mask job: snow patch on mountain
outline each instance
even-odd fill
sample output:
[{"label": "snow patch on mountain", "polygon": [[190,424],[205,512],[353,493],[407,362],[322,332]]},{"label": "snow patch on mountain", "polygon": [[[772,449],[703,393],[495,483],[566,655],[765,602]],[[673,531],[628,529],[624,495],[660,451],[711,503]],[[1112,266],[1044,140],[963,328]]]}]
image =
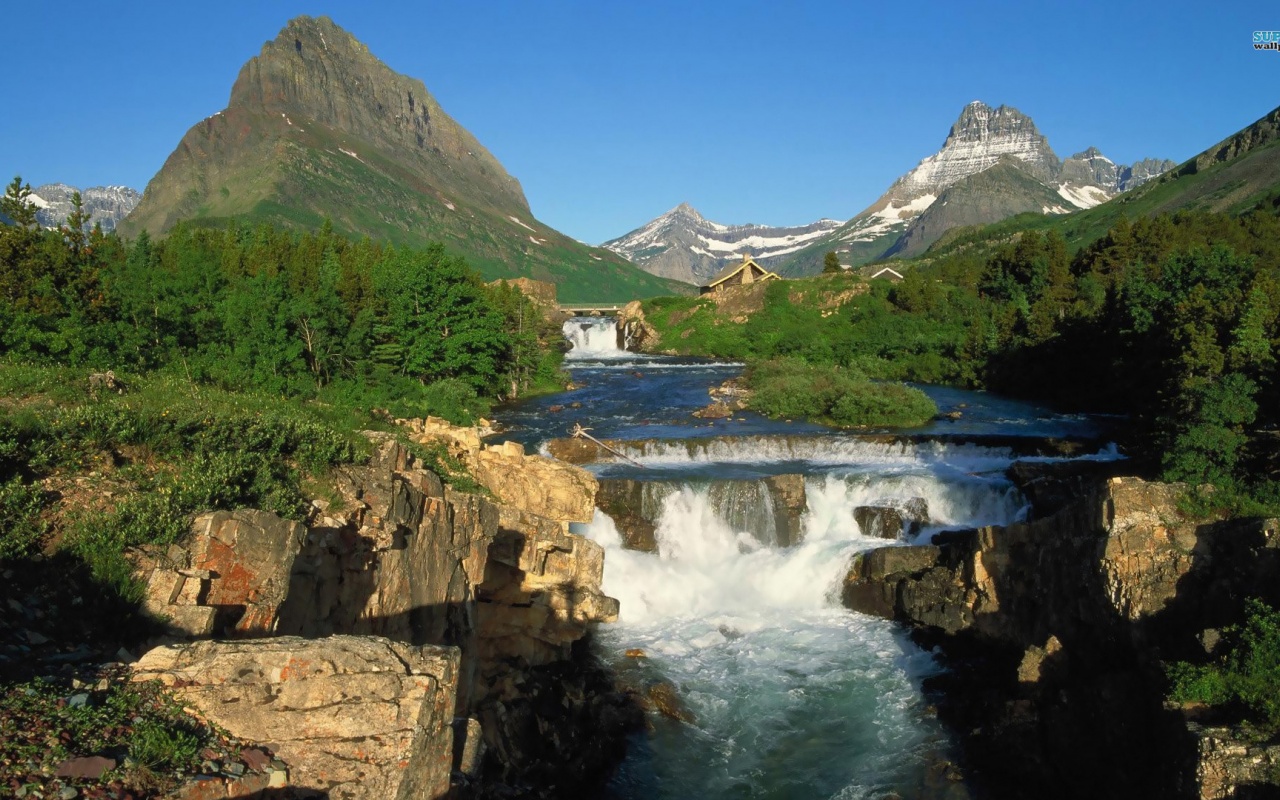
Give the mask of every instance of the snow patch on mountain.
[{"label": "snow patch on mountain", "polygon": [[682,203],[644,226],[602,245],[654,274],[694,283],[702,283],[717,273],[729,262],[749,253],[762,266],[803,249],[811,243],[828,235],[843,223],[836,220],[824,219],[803,226],[727,225],[708,220],[687,203]]},{"label": "snow patch on mountain", "polygon": [[1098,186],[1074,186],[1068,183],[1058,184],[1057,193],[1076,208],[1081,209],[1091,208],[1106,201],[1113,195]]}]

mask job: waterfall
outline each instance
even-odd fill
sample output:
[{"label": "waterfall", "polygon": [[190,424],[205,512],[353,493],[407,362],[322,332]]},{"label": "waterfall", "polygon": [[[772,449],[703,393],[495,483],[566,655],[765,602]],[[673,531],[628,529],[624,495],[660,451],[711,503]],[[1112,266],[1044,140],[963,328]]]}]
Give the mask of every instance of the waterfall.
[{"label": "waterfall", "polygon": [[568,359],[598,358],[622,355],[625,351],[619,348],[617,321],[615,317],[573,317],[565,322],[562,327],[563,336],[573,345],[567,356]]},{"label": "waterfall", "polygon": [[973,475],[946,467],[945,458],[916,461],[898,455],[888,461],[850,465],[806,478],[802,541],[790,547],[772,547],[772,507],[763,483],[757,480],[660,480],[644,487],[638,510],[656,525],[657,554],[626,550],[614,521],[601,511],[581,531],[606,549],[604,590],[620,600],[620,622],[599,632],[614,657],[639,648],[646,658],[620,667],[674,683],[697,721],[695,725],[658,725],[651,736],[660,757],[629,759],[610,788],[610,798],[671,797],[880,797],[891,791],[911,795],[933,754],[946,747],[944,732],[926,715],[918,681],[937,670],[930,655],[915,648],[891,623],[844,611],[839,602],[839,589],[853,555],[888,542],[863,536],[853,518],[854,507],[925,501],[931,527],[1012,523],[1023,511],[1020,495],[1001,474]]}]

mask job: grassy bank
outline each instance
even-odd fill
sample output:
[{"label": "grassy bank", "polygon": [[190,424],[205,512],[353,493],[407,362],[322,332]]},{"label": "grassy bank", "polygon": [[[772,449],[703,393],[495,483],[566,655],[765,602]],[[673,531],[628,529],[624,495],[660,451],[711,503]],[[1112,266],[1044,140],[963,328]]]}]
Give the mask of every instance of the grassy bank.
[{"label": "grassy bank", "polygon": [[795,359],[780,359],[751,364],[744,377],[746,386],[752,391],[750,405],[752,409],[774,418],[811,420],[840,427],[859,428],[916,427],[925,424],[939,412],[933,401],[921,391],[898,383],[874,382],[855,369],[832,366],[815,366]]}]

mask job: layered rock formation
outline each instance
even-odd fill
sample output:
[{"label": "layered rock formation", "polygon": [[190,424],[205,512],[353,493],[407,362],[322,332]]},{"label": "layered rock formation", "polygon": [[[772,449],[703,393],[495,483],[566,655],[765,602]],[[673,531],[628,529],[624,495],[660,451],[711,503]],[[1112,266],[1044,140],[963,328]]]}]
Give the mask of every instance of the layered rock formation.
[{"label": "layered rock formation", "polygon": [[[437,670],[436,694],[448,694],[459,717],[444,736],[459,765],[484,759],[454,776],[474,794],[492,791],[557,796],[592,784],[621,753],[625,734],[639,713],[579,647],[592,623],[616,619],[618,603],[600,592],[604,553],[598,545],[568,532],[568,521],[589,521],[594,509],[595,480],[585,471],[524,453],[518,446],[481,447],[476,431],[433,420],[415,426],[422,441],[447,440],[494,499],[457,492],[414,462],[407,450],[390,437],[381,437],[369,466],[344,468],[338,476],[339,503],[318,506],[306,527],[257,511],[210,514],[196,520],[192,536],[184,545],[153,557],[147,607],[189,634],[225,637],[302,637],[328,643],[347,635],[383,637],[407,665],[419,655],[394,648],[434,646],[430,658],[451,660],[448,670]],[[271,659],[302,646],[296,640],[262,639],[265,652],[246,642],[224,650],[176,650],[147,656],[143,666],[181,662],[183,670],[227,659]],[[331,771],[293,763],[299,785],[331,790],[345,783]],[[332,795],[350,797],[435,796],[391,792],[385,782]],[[281,694],[281,674],[266,669],[246,692]],[[354,733],[342,757],[362,759],[358,735]],[[286,736],[254,728],[250,737],[275,742]],[[293,724],[286,718],[263,714],[262,724]],[[314,656],[331,664],[338,656]],[[344,702],[336,688],[333,703]]]},{"label": "layered rock formation", "polygon": [[1203,735],[1190,733],[1181,711],[1165,706],[1162,661],[1188,657],[1196,647],[1197,633],[1231,622],[1244,596],[1276,597],[1272,576],[1280,562],[1280,524],[1274,520],[1218,522],[1186,518],[1178,509],[1184,488],[1127,478],[1093,480],[1065,474],[1081,493],[1066,503],[1026,466],[1019,481],[1041,480],[1037,493],[1046,500],[1030,523],[940,534],[932,545],[876,549],[854,560],[843,591],[847,607],[910,624],[924,643],[938,646],[954,670],[934,683],[942,717],[958,730],[977,774],[997,796],[1223,797],[1212,775],[1240,774],[1240,763],[1211,769],[1201,759],[1207,753],[1237,753],[1238,745],[1208,747]]}]

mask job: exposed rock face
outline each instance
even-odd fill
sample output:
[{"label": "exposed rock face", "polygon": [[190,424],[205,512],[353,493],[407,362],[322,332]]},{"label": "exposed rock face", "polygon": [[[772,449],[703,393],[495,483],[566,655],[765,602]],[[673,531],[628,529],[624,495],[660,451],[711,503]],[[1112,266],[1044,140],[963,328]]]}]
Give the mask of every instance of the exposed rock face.
[{"label": "exposed rock face", "polygon": [[79,190],[75,187],[60,183],[41,185],[34,189],[29,200],[37,205],[37,219],[43,227],[56,227],[63,224],[72,210],[72,195],[80,190],[83,207],[90,215],[90,225],[99,224],[104,232],[109,232],[137,206],[142,196],[137,190],[122,186],[96,186]]},{"label": "exposed rock face", "polygon": [[1190,722],[1189,728],[1197,743],[1198,763],[1194,796],[1198,800],[1227,800],[1231,798],[1275,797],[1275,777],[1280,767],[1280,744],[1267,744],[1258,742],[1241,730],[1227,727],[1208,727]]},{"label": "exposed rock face", "polygon": [[745,253],[767,269],[792,253],[840,226],[840,221],[824,219],[801,226],[723,225],[706,219],[687,203],[683,203],[641,227],[601,245],[623,256],[652,274],[698,285],[703,285],[730,263],[738,261]]},{"label": "exposed rock face", "polygon": [[173,546],[148,577],[144,609],[155,617],[167,620],[177,633],[197,636],[218,632],[228,636],[263,636],[275,633],[278,612],[288,592],[292,563],[307,534],[304,526],[255,509],[204,514],[195,519],[188,548]]},{"label": "exposed rock face", "polygon": [[509,442],[494,448],[486,448],[473,453],[470,465],[476,480],[486,487],[505,505],[558,522],[588,522],[592,519],[597,482],[594,476],[584,470],[536,455],[526,455],[519,444]]},{"label": "exposed rock face", "polygon": [[[1065,213],[1076,208],[1074,201],[1069,202],[1027,170],[1025,165],[1012,156],[1005,156],[993,166],[959,181],[941,191],[937,200],[915,218],[907,229],[885,252],[885,256],[913,257],[922,253],[949,230],[962,227],[987,224],[1022,213],[1057,214]],[[1091,205],[1099,201],[1090,200]]]},{"label": "exposed rock face", "polygon": [[165,646],[150,651],[135,666],[135,680],[160,680],[210,722],[251,740],[272,743],[275,753],[290,766],[290,784],[324,791],[332,800],[435,800],[449,793],[453,750],[452,730],[459,654],[457,648],[408,645],[375,637],[336,636],[317,640],[283,637],[237,642],[206,641]]},{"label": "exposed rock face", "polygon": [[[459,647],[450,683],[458,714],[479,720],[484,747],[481,793],[491,780],[513,781],[529,793],[575,791],[599,777],[619,754],[634,711],[582,649],[574,649],[593,623],[617,619],[618,602],[602,594],[603,551],[597,544],[567,532],[567,520],[592,517],[596,482],[580,469],[523,454],[519,447],[480,449],[477,431],[424,423],[473,457],[497,494],[505,490],[513,505],[455,491],[418,466],[395,440],[383,436],[368,466],[344,468],[338,476],[339,505],[318,511],[308,527],[256,511],[204,515],[187,544],[166,554],[167,564],[153,571],[154,594],[167,617],[204,608],[215,615],[191,634],[327,637],[345,635],[380,636],[406,645]],[[537,476],[537,485],[518,474],[522,468]],[[548,702],[559,710],[544,719]],[[459,738],[459,763],[467,746]],[[582,739],[599,740],[578,749]]]},{"label": "exposed rock face", "polygon": [[1216,523],[1185,518],[1177,509],[1184,487],[1124,478],[1097,481],[1052,515],[1046,512],[1061,503],[1060,492],[1041,487],[1046,504],[1030,523],[940,534],[932,545],[875,549],[855,559],[843,590],[846,606],[909,623],[926,644],[939,646],[956,670],[932,683],[943,690],[940,715],[960,732],[965,748],[997,797],[1069,797],[1196,796],[1197,745],[1177,713],[1164,708],[1162,661],[1183,657],[1201,630],[1231,621],[1243,596],[1275,597],[1274,571],[1280,564],[1280,524],[1273,520]]},{"label": "exposed rock face", "polygon": [[1002,106],[994,109],[979,101],[973,101],[963,109],[958,119],[951,128],[939,152],[922,160],[919,165],[894,183],[883,199],[907,201],[928,194],[938,195],[941,190],[963,178],[992,166],[1004,156],[1011,156],[1025,163],[1029,171],[1047,182],[1059,171],[1060,161],[1030,118],[1012,107]]}]

